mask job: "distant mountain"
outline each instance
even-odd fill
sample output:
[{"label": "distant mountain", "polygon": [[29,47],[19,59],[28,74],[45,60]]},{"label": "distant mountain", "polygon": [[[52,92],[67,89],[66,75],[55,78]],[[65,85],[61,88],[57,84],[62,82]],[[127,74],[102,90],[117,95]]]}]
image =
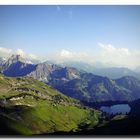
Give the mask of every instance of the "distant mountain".
[{"label": "distant mountain", "polygon": [[125,67],[106,67],[97,65],[97,62],[96,64],[92,64],[81,62],[64,62],[64,63],[60,65],[68,67],[74,67],[81,71],[82,71],[95,74],[96,75],[104,76],[109,78],[114,79],[120,78],[124,76],[133,76],[140,79],[140,73],[137,72],[140,72],[140,70],[138,66],[137,70],[133,71]]},{"label": "distant mountain", "polygon": [[79,70],[79,71],[88,72],[90,73],[93,72],[94,69],[96,69],[96,66],[93,65],[85,62],[73,61],[67,61],[60,64],[60,65],[64,67],[73,67]]},{"label": "distant mountain", "polygon": [[15,77],[20,76],[24,76],[26,75],[35,69],[36,66],[29,61],[28,61],[19,55],[13,55],[1,65],[1,72],[5,74],[6,76]]},{"label": "distant mountain", "polygon": [[140,75],[137,73],[127,68],[123,67],[118,68],[116,67],[110,67],[112,68],[108,68],[96,69],[92,71],[93,73],[99,75],[108,77],[112,79],[115,79],[120,78],[124,76],[133,76],[140,79]]}]

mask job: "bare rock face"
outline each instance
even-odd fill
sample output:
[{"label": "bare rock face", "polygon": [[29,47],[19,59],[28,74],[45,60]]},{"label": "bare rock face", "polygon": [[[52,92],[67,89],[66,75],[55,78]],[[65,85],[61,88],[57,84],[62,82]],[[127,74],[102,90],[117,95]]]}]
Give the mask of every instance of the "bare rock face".
[{"label": "bare rock face", "polygon": [[57,65],[46,63],[41,63],[36,65],[36,69],[27,75],[30,76],[41,81],[48,82],[50,79],[51,81],[51,74],[56,70],[60,69]]},{"label": "bare rock face", "polygon": [[74,68],[72,68],[64,67],[64,68],[59,66],[59,65],[52,64],[47,62],[43,63],[41,63],[36,66],[36,69],[29,74],[27,75],[30,76],[41,81],[48,83],[52,81],[58,80],[67,81],[74,79],[76,79],[80,77],[80,75],[79,71]]}]

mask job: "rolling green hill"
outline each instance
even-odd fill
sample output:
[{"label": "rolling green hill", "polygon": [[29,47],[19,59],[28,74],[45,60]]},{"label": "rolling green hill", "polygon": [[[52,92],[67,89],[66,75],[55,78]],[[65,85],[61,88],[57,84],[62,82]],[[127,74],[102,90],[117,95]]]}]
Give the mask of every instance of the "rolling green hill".
[{"label": "rolling green hill", "polygon": [[81,125],[85,129],[91,129],[98,124],[100,115],[99,111],[86,107],[80,104],[77,100],[67,97],[51,87],[47,85],[32,78],[12,78],[6,77],[0,74],[0,126],[3,126],[0,131],[0,134],[21,134],[26,135],[41,134],[45,133],[46,134],[57,132],[76,132],[81,130]]}]

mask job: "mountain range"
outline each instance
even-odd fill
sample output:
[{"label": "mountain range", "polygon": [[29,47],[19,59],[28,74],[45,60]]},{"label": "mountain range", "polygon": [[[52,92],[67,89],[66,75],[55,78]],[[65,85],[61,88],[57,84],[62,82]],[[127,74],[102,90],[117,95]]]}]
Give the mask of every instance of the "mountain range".
[{"label": "mountain range", "polygon": [[[119,78],[113,79],[106,76],[101,76],[81,70],[77,69],[77,68],[59,65],[48,61],[41,63],[35,64],[27,60],[19,55],[13,55],[7,59],[0,58],[0,89],[1,87],[0,96],[0,124],[4,128],[0,130],[0,134],[11,134],[34,135],[39,134],[44,135],[48,134],[52,135],[59,134],[93,134],[97,135],[104,134],[139,134],[139,115],[138,106],[139,108],[140,92],[140,80],[136,76],[126,75]],[[116,114],[112,116],[103,112],[99,111],[99,103],[101,106],[105,103],[109,104],[124,103],[131,105],[131,111],[128,115]]]},{"label": "mountain range", "polygon": [[[96,75],[97,74],[90,73],[71,67],[67,67],[55,64],[47,61],[47,62],[36,64],[32,64],[27,61],[25,59],[18,55],[12,55],[8,60],[3,63],[0,64],[1,69],[0,67],[2,73],[7,76],[14,77],[24,76],[33,77],[33,78],[48,84],[60,91],[64,94],[66,95],[82,101],[94,102],[111,101],[132,101],[140,98],[140,80],[133,76],[124,76],[120,78],[116,79],[110,79],[109,77]],[[108,72],[111,73],[111,71]]]},{"label": "mountain range", "polygon": [[65,62],[61,63],[62,66],[69,67],[74,67],[81,71],[84,71],[88,73],[94,73],[96,75],[105,76],[111,79],[116,79],[120,78],[124,76],[133,76],[139,79],[140,79],[140,67],[138,67],[134,70],[132,70],[126,67],[111,67],[103,66],[100,64],[92,64],[81,62],[73,61],[69,61],[71,62]]}]

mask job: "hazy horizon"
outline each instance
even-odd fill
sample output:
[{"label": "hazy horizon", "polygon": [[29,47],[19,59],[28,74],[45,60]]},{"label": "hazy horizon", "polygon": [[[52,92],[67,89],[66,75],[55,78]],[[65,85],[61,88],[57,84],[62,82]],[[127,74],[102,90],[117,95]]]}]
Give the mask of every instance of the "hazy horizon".
[{"label": "hazy horizon", "polygon": [[123,67],[127,67],[133,69],[140,66],[140,62],[138,61],[140,58],[140,27],[139,29],[140,21],[140,6],[76,6],[70,5],[66,6],[62,5],[44,6],[8,6],[0,5],[0,20],[3,22],[0,22],[0,57],[8,57],[13,54],[19,54],[27,57],[31,59],[35,59],[43,61],[48,60],[52,60],[57,62],[70,61],[75,61],[84,62],[92,64],[99,63],[109,66]]}]

